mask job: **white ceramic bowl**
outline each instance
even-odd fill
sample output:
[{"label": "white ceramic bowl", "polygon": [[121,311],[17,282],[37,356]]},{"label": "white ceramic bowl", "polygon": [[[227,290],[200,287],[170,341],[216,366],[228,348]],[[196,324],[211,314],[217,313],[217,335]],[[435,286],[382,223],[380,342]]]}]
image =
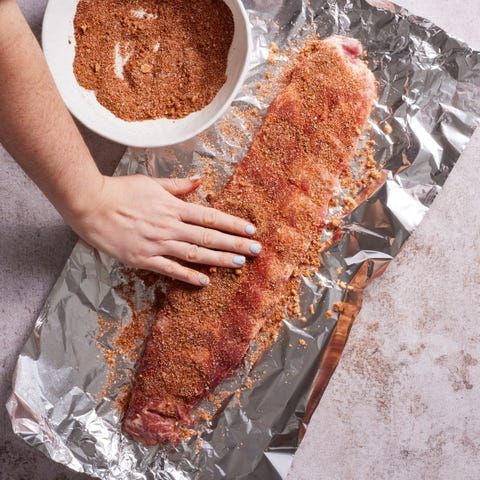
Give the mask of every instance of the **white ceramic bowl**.
[{"label": "white ceramic bowl", "polygon": [[228,59],[227,81],[211,103],[200,111],[178,120],[161,119],[136,122],[128,122],[118,118],[97,102],[94,93],[85,89],[78,84],[73,71],[75,48],[73,21],[77,5],[79,0],[49,0],[43,23],[42,42],[45,55],[54,79],[64,101],[72,114],[93,131],[118,143],[136,147],[157,147],[176,144],[189,139],[211,126],[228,108],[243,84],[248,67],[248,61],[252,45],[250,26],[246,12],[240,0],[224,0],[233,13],[235,28],[234,36]]}]

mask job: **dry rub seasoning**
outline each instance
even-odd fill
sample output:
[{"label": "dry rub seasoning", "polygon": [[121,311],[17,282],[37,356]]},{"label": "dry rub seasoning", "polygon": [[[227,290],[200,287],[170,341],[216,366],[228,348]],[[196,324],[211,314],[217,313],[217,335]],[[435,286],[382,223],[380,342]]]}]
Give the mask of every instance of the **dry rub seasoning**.
[{"label": "dry rub seasoning", "polygon": [[74,21],[76,48],[74,71],[80,85],[95,92],[98,101],[118,117],[131,122],[164,117],[174,119],[181,118],[201,109],[210,103],[226,81],[226,71],[229,50],[233,39],[234,25],[232,13],[223,0],[80,0]]}]

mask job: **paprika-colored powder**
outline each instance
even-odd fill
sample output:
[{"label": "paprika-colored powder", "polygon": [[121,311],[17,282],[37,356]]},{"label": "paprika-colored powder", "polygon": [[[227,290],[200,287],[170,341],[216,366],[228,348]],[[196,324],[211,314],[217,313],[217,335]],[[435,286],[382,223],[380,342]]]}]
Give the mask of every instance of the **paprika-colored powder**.
[{"label": "paprika-colored powder", "polygon": [[229,49],[233,40],[234,24],[232,12],[222,0],[79,0],[74,21],[76,48],[74,72],[80,85],[95,92],[98,102],[120,118],[130,121],[138,121],[161,118],[178,119],[200,110],[210,103],[225,83]]}]

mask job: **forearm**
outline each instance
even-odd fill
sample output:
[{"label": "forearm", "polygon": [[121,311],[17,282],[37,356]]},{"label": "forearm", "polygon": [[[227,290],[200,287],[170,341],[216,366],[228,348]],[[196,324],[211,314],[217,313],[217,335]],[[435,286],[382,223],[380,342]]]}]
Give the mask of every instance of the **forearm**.
[{"label": "forearm", "polygon": [[51,76],[40,48],[15,1],[11,0],[0,0],[0,141],[55,206],[64,217],[70,217],[80,213],[88,206],[83,202],[90,202],[102,187],[103,177],[99,172],[76,126],[62,101]]},{"label": "forearm", "polygon": [[175,196],[185,194],[195,189],[199,183],[186,179],[154,179],[143,176],[104,178],[98,170],[77,128],[65,107],[55,86],[39,46],[14,0],[0,0],[0,141],[42,190],[76,232],[90,245],[132,266],[152,270],[200,286],[208,285],[208,277],[204,274],[173,261],[172,257],[188,262],[238,269],[245,264],[247,257],[260,254],[261,247],[256,241],[242,237],[255,235],[255,227],[246,221],[203,206],[186,203]]}]

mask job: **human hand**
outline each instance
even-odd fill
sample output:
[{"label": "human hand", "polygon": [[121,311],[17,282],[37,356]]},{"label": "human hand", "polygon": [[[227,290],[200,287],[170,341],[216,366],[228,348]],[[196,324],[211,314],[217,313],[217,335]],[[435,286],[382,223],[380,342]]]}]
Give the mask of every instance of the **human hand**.
[{"label": "human hand", "polygon": [[199,182],[188,179],[156,179],[140,175],[124,177],[104,177],[102,188],[97,197],[89,199],[87,208],[81,213],[66,219],[81,238],[94,247],[112,256],[128,266],[149,270],[198,286],[206,286],[209,282],[208,276],[193,269],[186,267],[167,257],[172,257],[192,263],[231,268],[241,268],[246,262],[245,255],[254,256],[260,253],[262,247],[259,243],[245,237],[255,235],[255,227],[246,221],[211,208],[183,201],[175,196],[188,194],[199,186]]}]

